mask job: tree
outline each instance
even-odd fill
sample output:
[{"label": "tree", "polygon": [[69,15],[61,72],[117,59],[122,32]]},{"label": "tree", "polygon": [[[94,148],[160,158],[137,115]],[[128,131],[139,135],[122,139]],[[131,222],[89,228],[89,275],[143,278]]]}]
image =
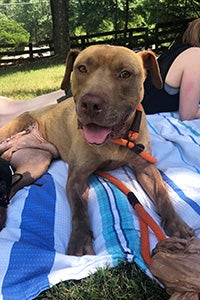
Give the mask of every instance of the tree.
[{"label": "tree", "polygon": [[26,2],[23,1],[25,0],[18,0],[21,5],[17,5],[13,7],[15,7],[14,19],[19,22],[21,22],[24,24],[24,28],[30,33],[30,42],[37,44],[42,41],[53,38],[52,37],[52,23],[50,7],[48,2],[43,1],[39,2],[35,2],[32,0],[26,0]]},{"label": "tree", "polygon": [[136,0],[138,4],[135,11],[136,15],[140,15],[143,19],[145,24],[148,26],[154,25],[157,23],[174,22],[181,23],[186,19],[199,18],[200,8],[199,0],[176,0],[178,1],[170,0],[139,0],[141,1]]},{"label": "tree", "polygon": [[[14,44],[16,50],[23,48],[24,46],[28,44],[29,38],[29,33],[24,29],[20,23],[18,23],[15,21],[8,18],[3,14],[0,13],[0,44],[4,45],[5,44]],[[7,50],[5,49],[4,49],[5,51]]]},{"label": "tree", "polygon": [[51,8],[53,25],[53,32],[54,50],[55,54],[60,56],[61,57],[66,57],[67,54],[70,48],[69,24],[68,19],[69,4],[69,0],[50,0],[50,4]]},{"label": "tree", "polygon": [[100,0],[70,0],[70,13],[69,17],[70,31],[71,35],[75,35],[96,33],[104,31],[117,30],[122,30],[128,28],[147,26],[151,26],[159,23],[171,21],[174,22],[181,22],[186,19],[195,18],[199,17],[200,9],[199,0],[176,0],[178,1],[170,0]]},{"label": "tree", "polygon": [[30,34],[30,41],[37,45],[39,42],[47,40],[52,39],[52,19],[51,14],[50,5],[48,0],[44,1],[26,0],[17,0],[17,4],[12,0],[0,0],[0,8],[2,13],[9,18],[14,20],[19,23],[23,25],[24,29],[26,29]]},{"label": "tree", "polygon": [[70,47],[70,36],[85,34],[99,33],[112,30],[125,30],[129,28],[148,26],[148,28],[154,27],[155,24],[170,21],[182,24],[184,20],[199,17],[200,7],[199,0],[109,0],[45,0],[41,1],[35,0],[0,0],[0,11],[8,17],[20,23],[30,34],[30,41],[37,43],[46,40],[53,40],[54,44],[55,54],[65,57]]}]

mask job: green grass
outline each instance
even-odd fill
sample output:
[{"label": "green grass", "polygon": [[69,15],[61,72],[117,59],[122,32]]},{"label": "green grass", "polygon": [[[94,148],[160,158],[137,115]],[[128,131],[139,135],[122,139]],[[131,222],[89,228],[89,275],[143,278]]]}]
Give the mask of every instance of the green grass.
[{"label": "green grass", "polygon": [[0,68],[0,95],[3,96],[14,99],[22,100],[23,99],[30,99],[40,95],[44,94],[60,89],[61,82],[64,75],[65,67],[64,61],[62,62],[54,59],[45,59],[38,61],[18,66],[12,66]]},{"label": "green grass", "polygon": [[[84,279],[79,281],[71,281],[63,282],[40,294],[35,300],[108,300],[116,300],[120,299],[133,300],[166,300],[170,298],[165,291],[142,272],[138,269],[134,263],[127,264],[121,263],[118,267],[110,269],[100,269],[95,273]],[[59,89],[64,73],[65,68],[64,61],[58,61],[55,59],[44,59],[24,65],[12,67],[0,68],[0,95],[3,96],[15,99],[28,99]]]},{"label": "green grass", "polygon": [[72,281],[63,282],[42,293],[42,294],[35,299],[39,300],[108,300],[155,300],[166,300],[170,298],[161,288],[145,275],[142,271],[137,268],[135,264],[127,263],[128,264],[122,263],[117,267],[112,269],[99,269],[96,273],[91,275],[87,278],[79,281]]}]

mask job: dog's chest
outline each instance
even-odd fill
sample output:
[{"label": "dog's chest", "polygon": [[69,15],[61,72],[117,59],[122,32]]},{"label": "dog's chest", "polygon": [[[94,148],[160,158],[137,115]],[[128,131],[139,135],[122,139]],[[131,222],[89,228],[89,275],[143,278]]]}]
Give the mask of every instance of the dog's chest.
[{"label": "dog's chest", "polygon": [[110,170],[115,169],[122,166],[126,164],[134,164],[134,161],[136,161],[138,157],[138,155],[131,150],[126,147],[122,146],[114,145],[115,144],[110,144],[109,147],[105,147],[105,149],[101,149],[101,154],[99,159],[100,163],[99,165],[99,169],[107,171]]}]

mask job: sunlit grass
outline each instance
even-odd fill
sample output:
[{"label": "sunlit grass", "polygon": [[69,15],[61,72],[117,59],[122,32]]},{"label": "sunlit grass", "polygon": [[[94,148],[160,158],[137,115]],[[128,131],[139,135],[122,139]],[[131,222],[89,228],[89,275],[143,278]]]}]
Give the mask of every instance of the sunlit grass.
[{"label": "sunlit grass", "polygon": [[61,82],[64,75],[65,67],[64,62],[63,64],[59,64],[52,66],[53,65],[41,67],[43,66],[34,68],[32,64],[27,66],[20,66],[17,70],[17,68],[11,67],[0,69],[0,96],[4,96],[10,98],[21,100],[24,99],[28,99],[60,89]]},{"label": "sunlit grass", "polygon": [[36,298],[36,300],[124,300],[166,300],[170,297],[157,285],[150,279],[141,271],[137,268],[135,264],[127,264],[121,263],[117,268],[111,269],[99,269],[95,274],[91,275],[85,279],[78,281],[71,281],[63,282],[42,293],[41,295]]}]

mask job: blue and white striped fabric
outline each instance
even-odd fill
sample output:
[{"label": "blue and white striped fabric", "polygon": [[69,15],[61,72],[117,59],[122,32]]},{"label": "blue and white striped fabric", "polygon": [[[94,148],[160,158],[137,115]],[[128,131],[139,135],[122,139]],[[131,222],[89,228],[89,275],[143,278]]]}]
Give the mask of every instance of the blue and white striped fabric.
[{"label": "blue and white striped fabric", "polygon": [[[0,233],[0,299],[4,300],[33,299],[42,291],[61,281],[84,278],[106,266],[114,267],[121,261],[136,262],[139,267],[150,276],[151,275],[140,254],[140,239],[139,224],[136,213],[129,204],[125,196],[114,186],[103,179],[93,174],[90,178],[89,213],[94,236],[94,248],[96,255],[79,257],[65,255],[71,229],[71,218],[69,205],[65,193],[65,188],[67,177],[67,165],[61,161],[55,161],[51,166],[46,174],[32,185],[18,192],[13,199],[8,211],[8,216],[6,226]],[[176,114],[167,113],[148,116],[148,124],[151,135],[153,151],[158,160],[157,166],[161,173],[166,184],[176,209],[180,216],[195,229],[196,234],[200,237],[200,124],[199,120],[181,122]],[[127,166],[111,172],[132,190],[146,209],[159,224],[160,220],[152,203],[135,179],[130,167]],[[157,241],[154,235],[150,231],[151,248],[155,247]]]}]

